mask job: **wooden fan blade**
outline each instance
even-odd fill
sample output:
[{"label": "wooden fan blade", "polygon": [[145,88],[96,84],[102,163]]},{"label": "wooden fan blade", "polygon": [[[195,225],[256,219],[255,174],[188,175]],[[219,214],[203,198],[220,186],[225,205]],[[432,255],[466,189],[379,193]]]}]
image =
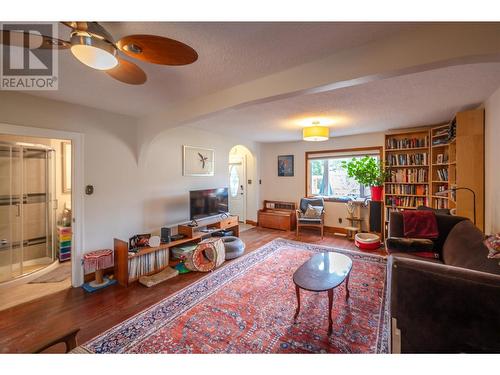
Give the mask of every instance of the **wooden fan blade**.
[{"label": "wooden fan blade", "polygon": [[106,70],[106,73],[115,79],[128,84],[140,85],[145,83],[147,79],[145,72],[141,68],[135,64],[126,60],[122,59],[117,56],[118,61],[118,65],[110,70]]},{"label": "wooden fan blade", "polygon": [[70,22],[60,22],[63,24],[68,27],[73,29],[74,30],[82,31],[86,31],[88,27],[87,22],[82,22],[72,21]]},{"label": "wooden fan blade", "polygon": [[32,49],[66,49],[72,45],[67,41],[47,36],[34,34],[25,32],[19,32],[11,30],[2,30],[0,34],[0,44]]},{"label": "wooden fan blade", "polygon": [[188,45],[172,39],[153,35],[129,35],[119,40],[116,44],[120,50],[129,56],[144,61],[157,64],[168,65],[185,65],[193,63],[198,59],[198,55],[196,51]]}]

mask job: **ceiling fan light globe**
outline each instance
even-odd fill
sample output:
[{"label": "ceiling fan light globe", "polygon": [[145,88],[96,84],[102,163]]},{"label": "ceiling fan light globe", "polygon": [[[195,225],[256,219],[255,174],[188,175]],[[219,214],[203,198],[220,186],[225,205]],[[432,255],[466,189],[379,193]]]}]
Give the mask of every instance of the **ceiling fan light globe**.
[{"label": "ceiling fan light globe", "polygon": [[94,38],[87,35],[73,35],[71,39],[71,52],[79,61],[88,66],[98,70],[108,70],[114,68],[118,63],[116,56],[116,50],[114,46],[103,40]]}]

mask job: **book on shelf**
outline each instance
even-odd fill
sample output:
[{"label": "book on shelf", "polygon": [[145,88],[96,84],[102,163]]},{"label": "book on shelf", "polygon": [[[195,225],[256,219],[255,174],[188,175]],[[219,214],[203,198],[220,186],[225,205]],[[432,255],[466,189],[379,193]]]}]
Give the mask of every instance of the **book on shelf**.
[{"label": "book on shelf", "polygon": [[428,185],[389,185],[385,187],[386,191],[386,194],[393,194],[414,195],[427,195],[428,193]]},{"label": "book on shelf", "polygon": [[394,137],[392,138],[387,138],[386,143],[386,149],[406,149],[413,148],[428,147],[429,143],[428,135],[424,137],[402,138],[399,139]]},{"label": "book on shelf", "polygon": [[128,262],[129,280],[135,279],[141,276],[161,269],[167,266],[169,262],[169,249],[164,249],[153,252],[147,254],[134,256],[129,258]]},{"label": "book on shelf", "polygon": [[436,170],[438,177],[439,181],[448,181],[448,169],[446,168],[441,168],[443,169],[438,169]]},{"label": "book on shelf", "polygon": [[404,183],[416,183],[420,182],[425,183],[428,181],[428,170],[425,168],[410,168],[408,169],[389,170],[389,174],[387,182]]},{"label": "book on shelf", "polygon": [[447,199],[435,199],[434,206],[434,208],[439,209],[447,209],[449,208],[449,204]]},{"label": "book on shelf", "polygon": [[406,166],[427,166],[427,153],[414,153],[412,154],[394,154],[388,155],[386,161],[387,167]]},{"label": "book on shelf", "polygon": [[385,201],[386,206],[407,207],[415,208],[419,206],[427,206],[428,202],[427,197],[417,197],[397,196],[387,196]]}]

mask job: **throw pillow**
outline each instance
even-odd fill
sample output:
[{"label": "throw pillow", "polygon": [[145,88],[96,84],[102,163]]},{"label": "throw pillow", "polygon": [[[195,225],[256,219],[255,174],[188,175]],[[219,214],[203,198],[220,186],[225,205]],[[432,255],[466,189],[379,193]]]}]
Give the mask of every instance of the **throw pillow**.
[{"label": "throw pillow", "polygon": [[309,204],[303,216],[306,218],[313,219],[318,219],[320,218],[323,211],[323,207],[321,206],[313,206]]},{"label": "throw pillow", "polygon": [[[498,233],[493,235],[487,236],[484,242],[489,251],[487,258],[493,258],[500,259],[500,233]],[[500,261],[499,264],[500,266]]]}]

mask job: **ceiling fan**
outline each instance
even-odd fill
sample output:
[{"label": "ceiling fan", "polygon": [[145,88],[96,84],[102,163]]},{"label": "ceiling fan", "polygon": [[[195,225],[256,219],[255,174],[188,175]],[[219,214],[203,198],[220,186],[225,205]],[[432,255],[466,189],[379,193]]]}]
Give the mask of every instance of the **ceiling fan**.
[{"label": "ceiling fan", "polygon": [[128,35],[115,42],[110,33],[97,22],[61,22],[71,29],[69,41],[54,38],[47,36],[9,30],[2,30],[0,44],[4,44],[26,48],[33,48],[32,46],[45,49],[70,49],[74,57],[84,64],[95,69],[102,70],[111,77],[125,83],[138,85],[146,82],[147,78],[145,72],[136,64],[121,57],[121,53],[129,57],[150,63],[175,66],[191,64],[198,59],[198,54],[193,48],[179,41],[155,35]]}]

